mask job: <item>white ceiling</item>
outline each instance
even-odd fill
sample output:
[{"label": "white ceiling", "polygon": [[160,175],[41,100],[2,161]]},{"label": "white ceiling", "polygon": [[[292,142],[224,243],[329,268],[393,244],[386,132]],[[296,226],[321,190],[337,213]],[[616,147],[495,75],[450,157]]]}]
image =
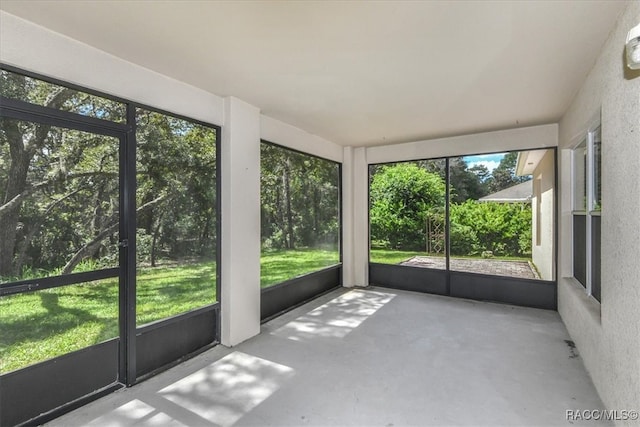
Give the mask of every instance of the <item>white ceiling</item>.
[{"label": "white ceiling", "polygon": [[402,142],[554,122],[558,121],[586,77],[625,2],[607,1],[312,2],[116,1],[0,1],[1,9],[140,65],[222,96],[233,95],[261,108],[262,113],[343,145],[368,145]]}]

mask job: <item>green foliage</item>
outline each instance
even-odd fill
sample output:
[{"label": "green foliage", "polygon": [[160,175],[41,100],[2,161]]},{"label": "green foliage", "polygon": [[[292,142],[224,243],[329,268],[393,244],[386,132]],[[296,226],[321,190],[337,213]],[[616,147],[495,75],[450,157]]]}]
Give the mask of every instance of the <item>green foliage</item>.
[{"label": "green foliage", "polygon": [[190,258],[214,258],[216,245],[216,134],[214,130],[201,125],[139,108],[136,112],[137,134],[137,161],[138,177],[136,198],[138,207],[152,205],[138,213],[137,220],[139,245],[138,258],[144,265],[154,266],[161,259],[178,261]]},{"label": "green foliage", "polygon": [[3,96],[57,109],[91,117],[118,122],[124,122],[126,118],[126,108],[124,104],[97,96],[67,88],[29,77],[24,76],[0,69],[0,94]]},{"label": "green foliage", "polygon": [[[434,254],[427,254],[423,251],[403,251],[399,250],[379,249],[374,249],[372,248],[370,252],[370,261],[374,263],[393,264],[398,264],[404,261],[406,261],[416,256],[426,256],[424,255],[434,256]],[[445,256],[442,253],[441,256]]]},{"label": "green foliage", "polygon": [[[52,275],[76,272],[89,262],[96,268],[112,267],[118,263],[119,193],[119,142],[117,138],[2,117],[0,123],[0,280],[19,280],[33,274]],[[216,238],[216,133],[214,129],[185,120],[143,109],[136,109],[137,166],[136,216],[139,235],[137,256],[140,263],[153,266],[162,259],[177,262],[191,258],[215,258]],[[5,96],[90,117],[121,122],[125,120],[124,104],[5,71],[0,72],[0,92]]]},{"label": "green foliage", "polygon": [[452,204],[450,208],[451,233],[451,254],[456,255],[474,255],[485,251],[489,251],[498,256],[522,256],[531,254],[531,205],[524,203],[512,203],[480,202],[469,200],[460,204]]},{"label": "green foliage", "polygon": [[264,142],[261,146],[261,239],[263,249],[320,248],[337,250],[339,239],[339,166],[332,162],[296,152]]},{"label": "green foliage", "polygon": [[[370,167],[370,217],[372,249],[378,250],[391,249],[405,253],[428,250],[427,238],[431,246],[443,245],[444,236],[445,174],[443,161],[431,160]],[[498,257],[519,257],[531,255],[531,206],[527,204],[507,204],[490,202],[480,203],[476,199],[486,194],[493,178],[485,166],[478,166],[468,169],[462,158],[451,158],[450,162],[451,192],[450,217],[450,249],[453,256],[479,256],[483,253]],[[508,153],[501,165],[501,170],[509,176],[511,181],[521,179],[511,177],[514,172],[517,153]]]},{"label": "green foliage", "polygon": [[489,192],[487,183],[486,183],[488,171],[484,166],[479,167],[477,166],[472,169],[469,169],[463,157],[450,158],[451,201],[457,203],[461,203],[469,199],[476,200],[488,194]]},{"label": "green foliage", "polygon": [[417,250],[424,248],[426,244],[426,221],[429,214],[443,211],[445,198],[445,183],[439,175],[411,163],[403,163],[380,168],[371,180],[370,193],[371,203],[370,207],[371,239],[384,242],[392,249]]},{"label": "green foliage", "polygon": [[475,255],[479,252],[480,245],[477,233],[472,226],[458,223],[456,222],[452,222],[450,228],[451,237],[450,240],[450,250],[452,254],[461,255]]},{"label": "green foliage", "polygon": [[531,179],[531,176],[516,176],[516,167],[518,155],[518,152],[508,152],[502,159],[499,164],[492,173],[492,177],[488,182],[490,192],[496,192]]}]

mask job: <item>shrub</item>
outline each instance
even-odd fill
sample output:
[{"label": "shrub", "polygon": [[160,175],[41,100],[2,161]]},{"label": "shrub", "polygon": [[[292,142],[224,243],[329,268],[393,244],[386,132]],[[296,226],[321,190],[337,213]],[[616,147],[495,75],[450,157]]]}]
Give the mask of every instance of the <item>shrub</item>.
[{"label": "shrub", "polygon": [[390,166],[385,166],[373,176],[370,189],[371,201],[370,215],[372,240],[385,242],[385,246],[393,249],[416,250],[424,250],[426,243],[426,232],[425,228],[427,216],[436,209],[444,207],[445,186],[444,181],[438,174],[432,173],[414,164],[403,163]]},{"label": "shrub", "polygon": [[452,221],[450,231],[451,236],[450,243],[450,249],[452,254],[457,255],[474,255],[478,253],[479,244],[477,234],[471,226],[467,225],[463,225]]},{"label": "shrub", "polygon": [[[523,256],[531,253],[531,204],[519,203],[480,202],[468,200],[460,204],[451,204],[450,214],[451,222],[451,250],[454,255],[474,255],[480,252],[489,251],[498,256]],[[475,233],[477,246],[471,248],[469,243],[471,234],[467,229],[468,226]]]}]

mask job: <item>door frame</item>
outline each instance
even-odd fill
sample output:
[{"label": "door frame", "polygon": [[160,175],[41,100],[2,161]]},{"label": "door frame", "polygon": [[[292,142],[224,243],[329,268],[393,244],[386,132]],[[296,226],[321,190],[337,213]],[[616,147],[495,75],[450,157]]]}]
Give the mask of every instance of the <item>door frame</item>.
[{"label": "door frame", "polygon": [[[221,166],[220,145],[222,130],[220,126],[167,111],[9,65],[0,62],[0,69],[120,103],[126,107],[126,121],[119,123],[50,108],[11,98],[0,96],[0,116],[119,138],[119,192],[120,214],[118,266],[113,268],[33,280],[29,280],[0,284],[0,296],[39,290],[112,277],[119,277],[119,337],[2,375],[0,383],[0,399],[2,403],[0,414],[0,425],[43,423],[120,388],[133,385],[212,347],[219,342],[220,322],[221,182]],[[142,108],[211,128],[216,131],[216,236],[216,287],[217,301],[210,305],[139,327],[136,324],[136,144],[136,108]],[[117,380],[108,387],[84,387],[85,378],[99,377],[101,369],[107,364],[96,355],[108,347],[117,370]],[[72,360],[79,354],[85,361],[96,364],[94,375],[73,375],[79,365]],[[42,378],[64,381],[64,387],[43,389]],[[65,370],[51,371],[41,365],[57,366],[71,366]],[[61,393],[62,389],[72,390],[72,393]],[[50,399],[45,399],[48,393],[55,395]],[[160,342],[163,352],[156,351]],[[186,329],[194,333],[183,334]],[[10,392],[20,390],[18,394]]]},{"label": "door frame", "polygon": [[[0,296],[4,296],[62,287],[109,278],[118,278],[118,337],[33,364],[2,375],[0,383],[0,394],[3,408],[0,418],[0,424],[7,425],[19,424],[36,420],[40,423],[52,419],[61,413],[74,409],[82,404],[122,387],[135,382],[135,361],[132,370],[129,361],[135,354],[135,304],[127,307],[128,299],[132,293],[135,299],[135,284],[128,281],[127,271],[131,270],[131,258],[135,263],[135,245],[127,245],[131,230],[135,231],[135,221],[131,224],[131,209],[135,209],[135,181],[131,182],[130,170],[127,166],[130,147],[130,126],[40,106],[0,96],[0,117],[114,138],[118,145],[118,193],[119,201],[118,266],[85,272],[23,280],[0,284]],[[133,204],[129,190],[134,185]],[[122,345],[133,340],[133,345]]]}]

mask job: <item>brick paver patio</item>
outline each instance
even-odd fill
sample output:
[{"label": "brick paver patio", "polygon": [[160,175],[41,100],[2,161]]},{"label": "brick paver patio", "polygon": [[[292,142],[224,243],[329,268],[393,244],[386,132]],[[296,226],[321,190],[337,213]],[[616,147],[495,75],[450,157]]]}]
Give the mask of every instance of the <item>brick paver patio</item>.
[{"label": "brick paver patio", "polygon": [[[450,258],[450,270],[457,271],[521,278],[538,279],[540,278],[527,261],[512,261],[489,259],[480,258],[476,259],[462,258]],[[416,256],[400,263],[402,265],[439,269],[445,269],[445,257]]]}]

